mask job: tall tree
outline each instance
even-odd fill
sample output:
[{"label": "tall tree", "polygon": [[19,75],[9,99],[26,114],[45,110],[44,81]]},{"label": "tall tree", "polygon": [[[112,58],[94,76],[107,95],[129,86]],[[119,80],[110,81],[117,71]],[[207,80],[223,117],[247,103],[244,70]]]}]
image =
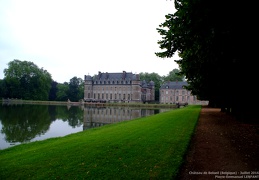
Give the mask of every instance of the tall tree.
[{"label": "tall tree", "polygon": [[67,101],[69,97],[68,98],[68,94],[69,86],[67,82],[63,82],[65,83],[58,83],[57,86],[57,95],[56,100],[59,101]]},{"label": "tall tree", "polygon": [[[255,98],[249,98],[244,94],[249,94],[250,90],[247,86],[242,86],[243,83],[252,85],[256,81],[255,74],[256,61],[252,61],[253,58],[254,48],[251,42],[254,40],[257,33],[253,26],[256,21],[254,11],[249,3],[245,3],[238,1],[231,1],[225,2],[213,0],[212,1],[200,0],[195,1],[187,0],[175,0],[175,7],[177,11],[173,14],[166,15],[166,21],[159,26],[158,31],[162,37],[158,42],[160,49],[165,51],[155,53],[160,58],[168,57],[172,57],[177,51],[182,59],[176,61],[179,65],[181,73],[186,76],[191,91],[201,99],[209,100],[210,105],[221,107],[223,109],[232,109],[232,113],[239,113],[245,114],[253,112],[254,106],[244,106],[244,104],[254,104]],[[244,68],[244,63],[247,63],[249,68]],[[245,74],[249,75],[248,79]]]},{"label": "tall tree", "polygon": [[7,85],[5,79],[1,80],[3,79],[0,79],[0,98],[7,98],[8,96],[8,90]]},{"label": "tall tree", "polygon": [[142,73],[138,74],[140,75],[140,80],[145,80],[148,84],[148,82],[153,81],[155,84],[155,100],[158,101],[159,99],[159,89],[161,85],[162,81],[162,79],[160,75],[156,73],[152,72],[154,73],[150,73],[144,72],[146,73]]},{"label": "tall tree", "polygon": [[167,76],[163,76],[163,78],[162,76],[163,82],[172,81],[184,81],[184,75],[182,74],[180,74],[180,70],[178,69],[173,69],[172,72],[171,70]]},{"label": "tall tree", "polygon": [[52,81],[51,86],[51,88],[49,94],[49,100],[52,101],[56,100],[57,96],[57,91],[58,91],[57,87],[58,83],[56,81]]},{"label": "tall tree", "polygon": [[4,69],[5,79],[8,87],[9,93],[10,98],[18,98],[34,100],[48,100],[48,97],[51,86],[52,78],[51,80],[51,75],[47,71],[42,68],[40,68],[32,62],[28,61],[21,61],[16,59],[8,63],[8,68]]},{"label": "tall tree", "polygon": [[84,83],[82,79],[75,76],[71,80],[70,78],[68,93],[68,98],[72,101],[80,101],[78,100],[83,99],[83,95],[82,86]]}]

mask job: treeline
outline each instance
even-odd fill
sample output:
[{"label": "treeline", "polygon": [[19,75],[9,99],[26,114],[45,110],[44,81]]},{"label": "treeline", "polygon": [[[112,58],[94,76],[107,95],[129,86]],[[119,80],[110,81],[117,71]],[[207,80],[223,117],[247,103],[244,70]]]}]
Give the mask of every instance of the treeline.
[{"label": "treeline", "polygon": [[[0,98],[8,98],[29,100],[58,101],[67,101],[68,99],[71,101],[76,102],[84,98],[84,80],[76,76],[72,77],[68,82],[60,83],[53,80],[50,73],[42,68],[40,68],[32,62],[28,61],[22,61],[16,59],[8,63],[8,68],[4,69],[4,79],[0,79]],[[140,79],[148,82],[152,80],[155,82],[155,99],[158,100],[159,96],[159,89],[162,84],[167,81],[181,81],[184,79],[184,75],[179,75],[179,69],[174,69],[166,76],[161,76],[156,73],[140,73]]]},{"label": "treeline", "polygon": [[160,24],[157,29],[162,38],[158,42],[161,51],[156,53],[157,56],[163,58],[170,58],[177,52],[180,58],[176,61],[182,73],[186,76],[186,80],[189,84],[188,89],[192,90],[192,94],[196,95],[201,100],[208,100],[211,107],[220,107],[223,111],[227,111],[236,115],[246,117],[250,116],[258,117],[257,110],[258,97],[254,85],[258,81],[256,53],[256,39],[258,33],[256,29],[257,16],[256,5],[252,3],[245,3],[242,1],[215,1],[202,0],[196,1],[188,0],[184,1],[178,0],[174,1],[176,12],[167,14],[164,22]]}]

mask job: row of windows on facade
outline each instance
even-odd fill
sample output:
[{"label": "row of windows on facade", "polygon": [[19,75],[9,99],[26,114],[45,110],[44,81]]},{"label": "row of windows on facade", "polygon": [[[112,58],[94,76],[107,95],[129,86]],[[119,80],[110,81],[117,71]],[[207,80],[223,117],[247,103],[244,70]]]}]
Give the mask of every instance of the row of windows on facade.
[{"label": "row of windows on facade", "polygon": [[[120,110],[114,109],[107,109],[109,108],[105,109],[107,108],[103,109],[99,110],[101,109],[95,109],[91,111],[91,114],[105,114],[114,115],[121,114],[125,115],[123,114],[128,114],[132,113],[132,110],[128,109],[118,109]],[[90,114],[90,111],[89,112]]]},{"label": "row of windows on facade", "polygon": [[131,84],[132,81],[131,80],[127,81],[103,81],[99,80],[101,81],[94,81],[94,84]]},{"label": "row of windows on facade", "polygon": [[183,96],[184,95],[186,94],[191,95],[191,92],[186,90],[180,90],[182,91],[174,90],[169,90],[171,91],[165,90],[167,91],[161,90],[161,94],[164,94],[162,95],[167,94],[176,95],[180,95],[180,92]]},{"label": "row of windows on facade", "polygon": [[[101,115],[103,116],[98,115],[101,117],[94,116],[88,120],[87,118],[84,123],[90,122],[95,124],[92,125],[94,128],[96,124],[94,123],[103,123],[105,124],[100,124],[102,125],[106,124],[110,122],[110,123],[124,121],[130,119],[132,119],[132,116],[130,115],[125,115],[115,116],[117,115],[110,117],[106,115]],[[138,117],[137,115],[136,118]],[[100,125],[96,125],[99,126],[100,126]]]},{"label": "row of windows on facade", "polygon": [[[102,112],[96,111],[85,113],[88,114],[95,115],[90,117],[86,115],[86,117],[94,119],[95,117],[98,121],[101,118],[107,119],[112,118],[118,117],[119,116],[132,118],[132,113],[136,114],[134,115],[143,114],[141,110],[136,111],[132,112],[134,111],[125,111],[117,110],[119,111]],[[151,111],[144,111],[144,114],[155,114]]]},{"label": "row of windows on facade", "polygon": [[[181,101],[186,101],[186,98],[188,103],[190,100],[190,96],[185,97],[187,96],[172,96],[170,97],[161,97],[161,101],[165,101],[163,100],[168,101],[168,100],[172,101],[176,101],[176,102],[180,100],[181,98]],[[191,96],[193,97],[193,101],[196,101],[196,97],[195,96]]]},{"label": "row of windows on facade", "polygon": [[[104,96],[108,101],[108,99],[113,100],[113,99],[116,100],[122,100],[120,99],[126,100],[126,94],[110,94],[110,98],[109,99],[109,94],[101,94],[97,93],[99,94],[93,94],[93,99],[104,99]],[[131,99],[131,95],[129,93],[127,96],[127,100],[130,100]],[[89,100],[91,98],[91,94],[89,93],[88,92],[88,96]],[[114,95],[114,99],[113,97]]]},{"label": "row of windows on facade", "polygon": [[113,114],[105,113],[100,114],[102,113],[98,114],[100,113],[92,113],[91,115],[93,116],[90,118],[94,118],[93,115],[97,118],[101,118],[102,117],[106,119],[110,117],[125,116],[129,116],[133,114],[131,113],[111,113]]},{"label": "row of windows on facade", "polygon": [[[128,90],[129,91],[133,88],[129,87],[94,87],[93,90],[95,91],[100,90],[104,91],[105,90],[117,91],[118,89],[118,91],[125,90],[123,91]],[[92,90],[92,88],[90,87],[85,88],[88,90]],[[137,87],[136,87],[136,89],[141,89]]]}]

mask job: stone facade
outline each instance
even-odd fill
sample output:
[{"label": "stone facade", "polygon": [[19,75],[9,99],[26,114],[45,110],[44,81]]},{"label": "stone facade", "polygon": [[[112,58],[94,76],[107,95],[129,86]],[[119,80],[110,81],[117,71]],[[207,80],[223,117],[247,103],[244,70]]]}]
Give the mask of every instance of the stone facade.
[{"label": "stone facade", "polygon": [[167,82],[162,85],[159,90],[160,95],[159,100],[160,103],[163,104],[175,104],[179,103],[182,104],[186,103],[191,104],[199,104],[204,105],[209,103],[206,101],[202,101],[198,100],[196,96],[193,96],[189,90],[185,89],[185,85],[186,86],[189,84],[186,82],[181,81],[183,82],[177,81],[175,82]]},{"label": "stone facade", "polygon": [[122,73],[112,73],[104,72],[106,73],[98,72],[98,75],[92,77],[88,75],[85,75],[84,82],[84,101],[89,102],[145,102],[154,101],[155,97],[155,85],[153,81],[148,82],[140,80],[139,74],[134,74],[130,72],[123,71]]}]

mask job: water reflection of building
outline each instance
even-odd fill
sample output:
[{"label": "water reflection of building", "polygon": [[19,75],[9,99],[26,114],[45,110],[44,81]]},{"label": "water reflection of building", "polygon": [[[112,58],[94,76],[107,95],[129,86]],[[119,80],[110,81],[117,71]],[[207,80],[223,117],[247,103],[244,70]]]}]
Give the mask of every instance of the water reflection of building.
[{"label": "water reflection of building", "polygon": [[104,107],[100,108],[92,107],[85,107],[84,110],[84,121],[83,130],[89,129],[95,127],[104,126],[102,125],[110,124],[123,121],[134,119],[141,117],[149,116],[155,114],[155,110],[145,109],[138,109],[124,108]]}]

